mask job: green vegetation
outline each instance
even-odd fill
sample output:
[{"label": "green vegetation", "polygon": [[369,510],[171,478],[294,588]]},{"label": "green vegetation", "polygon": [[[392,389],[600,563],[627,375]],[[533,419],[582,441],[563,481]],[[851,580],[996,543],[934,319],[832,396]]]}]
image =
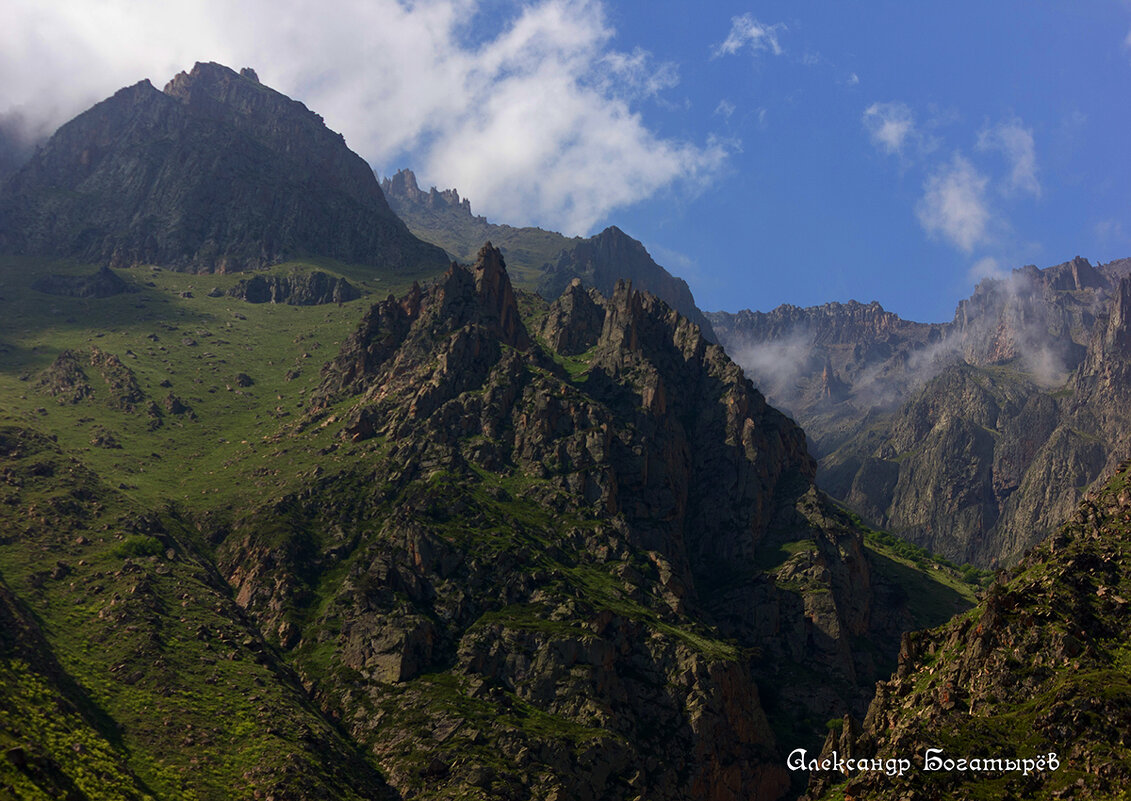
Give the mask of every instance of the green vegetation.
[{"label": "green vegetation", "polygon": [[[0,735],[56,753],[62,735],[44,720],[50,695],[74,697],[75,719],[60,718],[94,760],[59,761],[59,770],[92,800],[115,782],[144,797],[204,800],[288,795],[298,781],[350,798],[383,797],[381,773],[393,773],[400,788],[426,788],[438,760],[455,775],[471,762],[495,770],[471,797],[504,797],[513,792],[499,743],[521,743],[547,760],[632,751],[606,708],[566,714],[529,695],[530,691],[454,671],[460,647],[510,648],[519,659],[531,645],[585,647],[614,639],[663,681],[714,671],[720,662],[744,672],[761,657],[702,621],[659,577],[671,567],[616,525],[602,499],[581,500],[573,488],[595,467],[560,450],[485,466],[474,455],[515,434],[513,420],[489,436],[474,426],[423,431],[411,449],[383,430],[367,438],[343,436],[356,421],[357,398],[310,410],[324,370],[368,307],[368,301],[313,307],[254,305],[217,294],[246,275],[190,275],[154,269],[120,271],[140,291],[99,300],[46,296],[29,289],[35,271],[89,273],[91,266],[37,263],[12,257],[0,259],[0,453],[0,573],[33,615],[66,683],[17,659],[0,662],[12,712],[0,722]],[[869,534],[880,568],[925,607],[915,618],[936,616],[962,582],[922,556]],[[598,405],[585,388],[593,352],[567,358],[547,351],[558,367],[538,357],[508,376],[520,392]],[[818,543],[789,530],[758,552],[756,569],[770,571],[816,558]],[[276,272],[315,267],[347,278],[375,297],[409,288],[358,268],[323,262],[279,265]],[[447,402],[454,420],[481,414],[488,392],[477,387]],[[403,415],[411,400],[390,395],[378,409]],[[824,721],[813,715],[787,723],[810,736]],[[795,581],[796,589],[811,596],[830,591],[818,581]],[[418,584],[416,567],[430,559],[442,567],[429,568],[430,587]],[[520,294],[524,315],[544,313],[542,302]],[[0,780],[22,788],[30,773],[8,771]],[[363,617],[383,621],[381,630],[363,630]],[[569,675],[582,681],[588,668],[576,664]],[[735,577],[719,571],[719,591]],[[432,436],[450,450],[430,450]]]}]

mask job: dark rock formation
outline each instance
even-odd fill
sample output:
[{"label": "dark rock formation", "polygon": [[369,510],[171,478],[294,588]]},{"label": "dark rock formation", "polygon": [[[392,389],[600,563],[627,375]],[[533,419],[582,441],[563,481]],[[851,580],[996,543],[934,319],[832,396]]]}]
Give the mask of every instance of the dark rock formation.
[{"label": "dark rock formation", "polygon": [[289,275],[258,275],[248,279],[241,279],[237,285],[229,290],[228,295],[252,303],[281,303],[305,306],[347,302],[361,297],[361,292],[344,278],[331,276],[321,271],[315,271],[310,273],[294,272]]},{"label": "dark rock formation", "polygon": [[[813,797],[896,799],[984,797],[1007,798],[1117,798],[1131,782],[1131,672],[1128,668],[1126,634],[1131,618],[1131,506],[1127,463],[1106,487],[1085,499],[1063,527],[1008,575],[993,584],[978,607],[941,628],[905,636],[896,675],[880,684],[861,729],[850,723],[839,737],[830,735],[824,750],[854,757],[911,758],[913,768],[900,778],[880,771],[853,772],[847,784],[826,795],[832,782],[843,777],[829,771],[813,775],[810,786]],[[978,759],[977,768],[923,771],[928,748],[940,749],[939,760]],[[1018,766],[1014,769],[983,765],[986,759],[1009,759]],[[1046,757],[1043,766],[1024,769],[1019,760]],[[1055,767],[1046,762],[1055,753]]]},{"label": "dark rock formation", "polygon": [[[812,488],[814,468],[801,430],[766,403],[719,347],[664,302],[621,281],[607,301],[573,284],[543,325],[543,338],[572,344],[573,356],[550,351],[530,337],[499,252],[488,245],[470,270],[455,264],[435,285],[376,303],[325,370],[313,413],[297,429],[337,426],[341,447],[362,454],[355,467],[322,477],[304,490],[248,517],[225,536],[218,557],[238,603],[296,659],[316,698],[375,754],[400,792],[456,793],[479,787],[488,797],[613,799],[629,794],[654,799],[779,797],[788,789],[774,728],[816,742],[828,716],[864,708],[871,685],[910,619],[904,599],[886,582],[856,528]],[[306,659],[314,652],[329,653],[329,667]]]},{"label": "dark rock formation", "polygon": [[[115,355],[95,347],[83,352],[68,350],[61,352],[51,365],[42,372],[35,383],[37,390],[56,399],[60,404],[73,404],[96,401],[116,410],[130,414],[144,412],[159,423],[161,413],[158,407],[142,390],[133,371]],[[92,370],[103,379],[104,387],[97,388],[89,381],[86,369]]]},{"label": "dark rock formation", "polygon": [[89,298],[103,298],[125,293],[136,292],[137,288],[105,266],[91,276],[76,276],[56,274],[38,279],[32,283],[32,288],[43,293],[62,296]]},{"label": "dark rock formation", "polygon": [[321,256],[393,270],[442,269],[445,260],[441,250],[416,240],[388,208],[370,168],[307,107],[260,84],[252,75],[240,75],[221,65],[198,63],[190,73],[180,73],[160,93],[145,81],[122,90],[64,125],[6,184],[0,204],[0,247],[11,252],[110,264],[113,268],[149,263],[198,272],[220,272],[263,267],[299,256]]},{"label": "dark rock formation", "polygon": [[540,333],[551,349],[565,355],[579,355],[595,345],[600,337],[604,323],[606,301],[596,289],[584,289],[580,278],[574,278],[558,299],[551,303],[542,324]]},{"label": "dark rock formation", "polygon": [[593,287],[606,296],[611,294],[618,279],[632,281],[635,286],[656,296],[699,326],[709,341],[716,340],[711,324],[695,304],[694,299],[685,281],[671,275],[654,261],[640,242],[630,237],[614,225],[597,235],[582,241],[561,253],[555,261],[544,268],[544,275],[538,283],[538,292],[546,298],[557,298],[574,278],[580,278],[584,285]]},{"label": "dark rock formation", "polygon": [[455,189],[439,191],[434,187],[427,192],[421,191],[412,170],[401,170],[394,176],[383,180],[382,185],[391,205],[415,234],[444,248],[460,261],[471,261],[481,241],[493,241],[507,258],[514,281],[523,288],[534,289],[546,299],[558,298],[575,277],[608,297],[619,279],[632,281],[636,289],[656,295],[700,327],[709,340],[714,341],[711,324],[696,305],[687,284],[653,261],[642,244],[613,226],[589,239],[572,238],[535,228],[517,228],[489,223],[485,218],[472,215],[469,200],[460,198]]}]

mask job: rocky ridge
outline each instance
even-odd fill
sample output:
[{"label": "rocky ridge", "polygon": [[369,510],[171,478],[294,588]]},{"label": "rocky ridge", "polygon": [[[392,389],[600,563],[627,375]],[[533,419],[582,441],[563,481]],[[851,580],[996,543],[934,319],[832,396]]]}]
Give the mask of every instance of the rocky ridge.
[{"label": "rocky ridge", "polygon": [[[376,756],[394,787],[408,798],[427,787],[429,797],[590,798],[776,798],[788,789],[774,731],[812,738],[823,720],[848,708],[862,709],[884,659],[856,646],[859,637],[893,646],[910,613],[851,523],[812,489],[814,465],[798,427],[767,404],[724,353],[666,304],[623,283],[600,302],[577,284],[545,311],[541,336],[530,333],[498,251],[488,245],[470,270],[455,264],[435,285],[376,303],[324,372],[316,412],[295,429],[340,425],[342,445],[372,455],[288,498],[231,523],[217,556],[238,602],[292,658],[322,705]],[[541,338],[586,345],[581,357],[550,351]],[[795,679],[801,663],[826,675],[820,687]],[[770,716],[763,707],[761,687],[773,687]],[[588,303],[604,309],[599,331]]]},{"label": "rocky ridge", "polygon": [[1093,379],[1100,350],[1109,375],[1122,357],[1095,342],[1116,321],[1125,261],[1094,267],[1080,258],[1042,271],[1028,266],[1003,279],[987,279],[959,307],[952,323],[931,325],[906,322],[873,304],[833,304],[804,310],[786,306],[767,314],[716,315],[715,323],[727,348],[756,378],[763,374],[772,398],[794,413],[814,440],[821,462],[819,484],[873,522],[953,560],[987,566],[1015,560],[1069,513],[1085,487],[1109,471],[1123,453],[1125,419],[1118,381]]},{"label": "rocky ridge", "polygon": [[[995,797],[1110,799],[1123,797],[1131,777],[1131,683],[1126,640],[1131,594],[1131,493],[1127,463],[1122,464],[1111,482],[1082,501],[1066,525],[993,585],[976,608],[940,628],[905,636],[898,671],[889,681],[880,683],[862,726],[847,718],[841,731],[830,735],[823,752],[851,758],[913,758],[913,768],[903,777],[890,777],[876,771],[852,774],[844,787],[828,789],[836,774],[815,774],[810,785],[811,797],[852,797],[913,799]],[[941,759],[1045,759],[1041,768],[1003,770],[997,766],[923,772],[927,748],[942,749]],[[1049,767],[1047,755],[1055,753],[1056,767]]]},{"label": "rocky ridge", "polygon": [[485,218],[472,216],[468,199],[461,199],[455,189],[439,191],[434,187],[426,193],[419,189],[415,174],[410,170],[402,170],[381,183],[391,205],[417,235],[445,248],[458,260],[471,261],[477,248],[485,239],[496,243],[508,261],[510,272],[521,287],[535,290],[546,299],[556,299],[575,278],[606,296],[611,295],[618,280],[630,280],[638,289],[654,294],[700,327],[709,340],[715,340],[710,322],[696,305],[686,282],[672,275],[652,259],[642,244],[613,225],[589,239],[573,238],[535,228],[517,228],[489,223]]},{"label": "rocky ridge", "polygon": [[224,272],[264,267],[296,257],[319,256],[395,270],[442,269],[445,259],[440,250],[415,239],[390,210],[368,165],[303,105],[261,84],[251,69],[240,74],[215,63],[199,63],[188,73],[181,72],[160,92],[146,81],[126,88],[62,126],[4,186],[0,202],[0,248],[14,253],[108,264],[113,267],[153,264],[197,272]]}]

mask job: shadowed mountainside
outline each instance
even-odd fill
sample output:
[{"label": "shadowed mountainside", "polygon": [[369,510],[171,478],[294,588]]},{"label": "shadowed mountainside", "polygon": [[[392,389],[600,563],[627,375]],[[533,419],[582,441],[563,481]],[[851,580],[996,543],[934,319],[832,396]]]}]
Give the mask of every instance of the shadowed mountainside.
[{"label": "shadowed mountainside", "polygon": [[198,63],[190,73],[180,73],[160,92],[145,81],[121,90],[61,127],[5,184],[0,195],[0,247],[7,252],[122,267],[148,263],[195,272],[222,272],[264,267],[295,257],[319,256],[398,271],[442,269],[447,260],[441,250],[415,239],[390,210],[368,165],[302,104],[262,85],[250,69],[238,74],[216,63]]},{"label": "shadowed mountainside", "polygon": [[[823,753],[848,758],[910,758],[914,767],[903,777],[889,777],[876,770],[851,775],[846,786],[828,789],[831,782],[845,777],[835,773],[816,773],[809,789],[816,798],[934,799],[944,798],[1124,799],[1131,774],[1131,667],[1126,636],[1131,594],[1131,492],[1126,462],[1110,482],[1084,500],[1057,533],[992,586],[976,608],[938,629],[905,636],[898,672],[880,685],[862,726],[847,717],[840,732],[830,734]],[[939,760],[969,759],[970,769],[922,771],[928,748],[940,749]],[[1010,770],[985,760],[1010,760],[1017,766]],[[1056,767],[1048,767],[1047,755],[1055,754]],[[1033,759],[1027,770],[1017,763]]]}]

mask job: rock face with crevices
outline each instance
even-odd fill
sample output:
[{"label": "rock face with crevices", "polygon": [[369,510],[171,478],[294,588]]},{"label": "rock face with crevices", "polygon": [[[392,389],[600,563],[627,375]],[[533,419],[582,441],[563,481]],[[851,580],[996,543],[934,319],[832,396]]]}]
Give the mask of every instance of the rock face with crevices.
[{"label": "rock face with crevices", "polygon": [[[814,773],[810,786],[811,798],[919,799],[993,797],[1108,799],[1123,797],[1131,777],[1131,676],[1126,633],[1131,620],[1131,464],[1124,462],[1112,480],[1080,503],[1070,518],[1051,538],[990,587],[979,606],[942,627],[904,637],[897,672],[881,684],[861,726],[850,720],[826,741],[825,754],[851,758],[909,758],[914,766],[903,776],[887,776],[881,771],[851,772],[848,777],[830,772]],[[939,749],[931,755],[950,767],[924,772],[928,749]],[[1010,760],[1016,767],[1003,769],[995,760]],[[956,768],[958,759],[967,759],[967,769]],[[847,778],[847,784],[834,790],[830,786]],[[1056,766],[1051,768],[1047,755],[1055,754]],[[1027,770],[1019,761],[1032,759]]]},{"label": "rock face with crevices", "polygon": [[214,63],[198,63],[191,72],[181,72],[159,92],[147,80],[123,89],[61,127],[5,185],[0,202],[0,248],[8,252],[128,267],[147,263],[196,272],[228,272],[268,266],[294,257],[319,256],[396,271],[441,270],[447,259],[440,249],[416,240],[390,210],[368,165],[303,105],[261,84],[250,69],[241,74]]},{"label": "rock face with crevices", "polygon": [[1080,257],[1045,269],[1027,266],[1001,277],[985,279],[958,307],[950,324],[925,324],[906,321],[874,304],[836,303],[806,309],[784,306],[767,313],[714,314],[712,319],[726,348],[774,402],[794,414],[810,436],[821,463],[818,484],[871,522],[950,559],[986,567],[1009,564],[1055,529],[1093,482],[1107,475],[1130,448],[1124,368],[1127,358],[1118,345],[1126,324],[1126,276],[1131,260],[1094,266]]},{"label": "rock face with crevices", "polygon": [[331,276],[321,271],[306,273],[295,271],[288,275],[258,275],[248,279],[243,279],[228,291],[228,296],[235,297],[250,303],[278,303],[305,306],[347,302],[361,298],[361,292],[344,278]]},{"label": "rock face with crevices", "polygon": [[[858,529],[813,489],[814,464],[799,428],[765,402],[718,346],[664,302],[621,281],[607,299],[575,285],[546,310],[539,332],[528,329],[500,253],[488,244],[470,269],[455,264],[433,285],[376,303],[325,369],[312,412],[299,428],[339,426],[342,449],[359,454],[355,466],[323,477],[225,532],[217,557],[240,605],[292,659],[320,703],[375,755],[398,792],[438,797],[720,799],[779,798],[790,789],[779,748],[780,731],[818,743],[827,717],[862,708],[910,619],[906,603],[864,546]],[[544,343],[567,343],[564,354]]]}]

